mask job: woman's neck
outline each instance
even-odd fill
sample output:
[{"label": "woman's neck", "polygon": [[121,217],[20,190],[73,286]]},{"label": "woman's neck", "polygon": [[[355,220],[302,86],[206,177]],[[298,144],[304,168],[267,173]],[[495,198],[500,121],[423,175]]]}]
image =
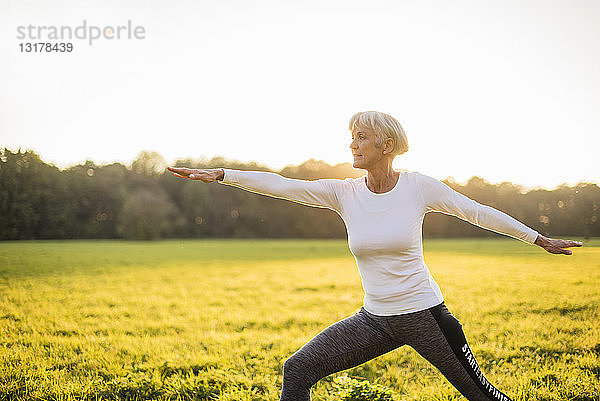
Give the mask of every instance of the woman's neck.
[{"label": "woman's neck", "polygon": [[384,193],[389,191],[393,189],[397,182],[399,177],[399,173],[393,170],[391,163],[389,165],[379,166],[372,169],[368,170],[367,181],[367,185],[368,189],[375,193]]}]

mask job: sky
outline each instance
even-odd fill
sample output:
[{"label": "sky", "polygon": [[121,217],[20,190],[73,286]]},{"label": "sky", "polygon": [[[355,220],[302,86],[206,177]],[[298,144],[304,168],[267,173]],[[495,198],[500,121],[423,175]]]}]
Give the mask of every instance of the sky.
[{"label": "sky", "polygon": [[[395,160],[394,167],[464,182],[475,174],[493,183],[508,181],[530,188],[541,187],[551,189],[562,183],[600,182],[600,2],[592,0],[356,1],[195,0],[163,1],[141,0],[2,0],[0,10],[0,147],[32,149],[44,160],[62,168],[89,160],[102,164],[118,161],[128,164],[143,150],[158,151],[170,164],[177,159],[223,157],[247,162],[254,161],[277,170],[312,158],[334,164],[351,161],[348,120],[356,111],[379,110],[395,116],[406,130],[410,151]],[[72,43],[72,52],[21,52],[21,46],[38,41]],[[49,38],[50,27],[64,27],[87,33],[84,38]],[[129,25],[144,33],[128,38],[124,28],[120,40],[114,37],[117,27]],[[109,36],[90,41],[92,25]],[[32,25],[33,35],[18,35]]]}]

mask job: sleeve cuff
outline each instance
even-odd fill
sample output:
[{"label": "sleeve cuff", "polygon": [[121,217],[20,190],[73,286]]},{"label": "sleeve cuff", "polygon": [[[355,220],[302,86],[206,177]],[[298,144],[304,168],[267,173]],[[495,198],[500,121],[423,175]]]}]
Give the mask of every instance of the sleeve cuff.
[{"label": "sleeve cuff", "polygon": [[526,240],[531,244],[535,244],[535,240],[536,241],[539,234],[537,231],[533,230],[532,231],[528,239]]},{"label": "sleeve cuff", "polygon": [[235,170],[223,168],[221,169],[224,171],[224,175],[222,180],[217,180],[218,183],[223,184],[232,184],[237,183],[236,177]]}]

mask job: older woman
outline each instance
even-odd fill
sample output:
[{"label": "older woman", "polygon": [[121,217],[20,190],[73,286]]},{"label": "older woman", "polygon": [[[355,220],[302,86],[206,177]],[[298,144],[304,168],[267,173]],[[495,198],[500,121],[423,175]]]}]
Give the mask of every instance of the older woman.
[{"label": "older woman", "polygon": [[366,170],[366,175],[356,179],[325,179],[310,181],[285,178],[274,173],[223,169],[207,169],[169,168],[176,176],[210,183],[216,181],[248,190],[313,206],[329,208],[340,214],[347,228],[349,246],[356,260],[365,293],[363,307],[357,313],[326,328],[290,357],[284,364],[281,400],[310,400],[310,387],[320,379],[335,372],[351,368],[403,345],[409,345],[430,362],[469,400],[511,400],[484,377],[467,343],[460,322],[447,310],[441,292],[424,262],[422,247],[422,222],[426,213],[434,211],[454,215],[481,227],[511,236],[527,243],[539,245],[550,253],[571,255],[567,247],[582,246],[580,242],[547,238],[502,212],[474,201],[435,179],[417,172],[395,171],[392,167],[392,159],[408,150],[407,138],[399,122],[388,114],[371,111],[357,113],[351,117],[349,127],[353,137],[350,146],[354,160],[353,167]]}]

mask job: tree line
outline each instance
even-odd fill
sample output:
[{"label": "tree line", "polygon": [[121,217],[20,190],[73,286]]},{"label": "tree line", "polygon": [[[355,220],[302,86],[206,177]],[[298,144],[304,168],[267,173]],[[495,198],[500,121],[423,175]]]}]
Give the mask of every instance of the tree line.
[{"label": "tree line", "polygon": [[[0,240],[36,239],[70,239],[115,238],[138,239],[186,238],[345,238],[346,234],[342,220],[336,213],[329,210],[309,207],[244,191],[216,183],[208,185],[175,178],[164,169],[167,164],[157,152],[143,152],[128,166],[118,163],[97,166],[92,160],[62,170],[53,165],[46,163],[33,151],[13,151],[6,149],[0,150]],[[574,186],[562,185],[553,190],[540,189],[524,191],[523,187],[507,182],[492,184],[475,175],[464,186],[448,179],[443,181],[457,191],[481,203],[502,210],[546,236],[600,236],[600,186],[592,183],[580,183]],[[488,237],[498,235],[474,226],[457,218],[439,213],[427,213],[424,225],[424,237]],[[365,171],[353,169],[347,162],[333,166],[321,161],[309,160],[297,166],[289,166],[278,172],[286,177],[306,179],[360,177]],[[174,165],[198,168],[212,168],[223,167],[235,169],[269,171],[267,167],[252,163],[244,163],[218,158],[207,160],[178,160]]]}]

